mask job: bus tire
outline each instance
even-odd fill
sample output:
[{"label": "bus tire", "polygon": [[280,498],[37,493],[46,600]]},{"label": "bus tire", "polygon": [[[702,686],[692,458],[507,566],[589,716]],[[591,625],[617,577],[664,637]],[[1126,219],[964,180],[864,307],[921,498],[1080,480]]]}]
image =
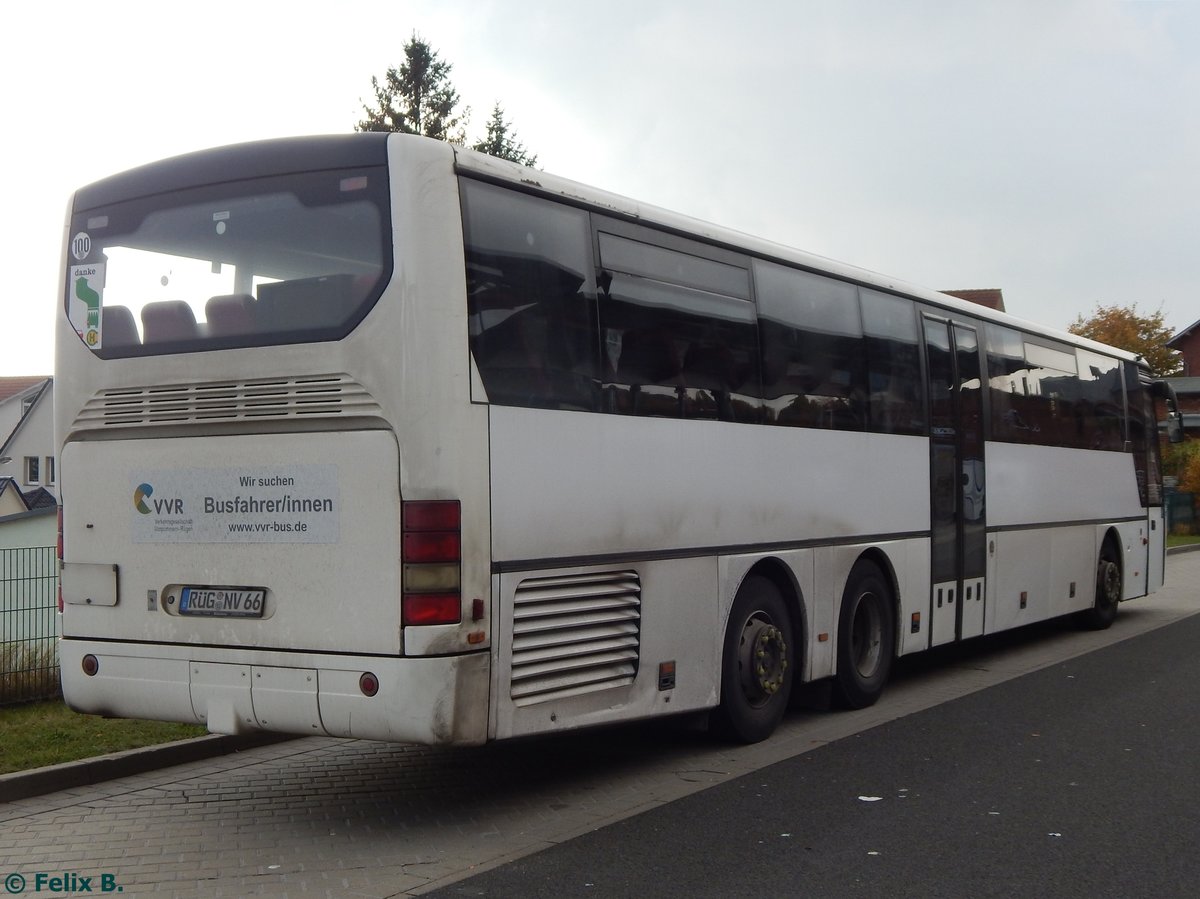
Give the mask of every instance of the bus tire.
[{"label": "bus tire", "polygon": [[770,736],[779,724],[788,705],[797,666],[793,623],[786,603],[777,585],[765,576],[752,575],[741,584],[733,603],[724,639],[721,678],[721,701],[712,718],[716,732],[725,738],[744,743],[760,742]]},{"label": "bus tire", "polygon": [[1104,630],[1111,626],[1116,619],[1119,603],[1123,594],[1123,578],[1118,552],[1112,540],[1107,538],[1102,546],[1097,563],[1095,597],[1093,606],[1080,613],[1078,620],[1081,626],[1090,630]]},{"label": "bus tire", "polygon": [[851,570],[842,598],[837,639],[837,667],[833,685],[833,698],[837,706],[847,709],[861,709],[873,705],[881,695],[889,675],[894,653],[895,627],[892,592],[886,578],[877,565],[869,560],[860,559]]}]

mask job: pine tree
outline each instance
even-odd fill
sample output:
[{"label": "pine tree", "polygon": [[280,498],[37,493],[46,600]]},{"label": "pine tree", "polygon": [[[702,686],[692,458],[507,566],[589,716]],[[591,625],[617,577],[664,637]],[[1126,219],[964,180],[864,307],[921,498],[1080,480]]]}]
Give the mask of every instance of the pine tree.
[{"label": "pine tree", "polygon": [[505,120],[503,110],[499,102],[496,102],[486,128],[486,137],[472,145],[472,149],[532,167],[536,166],[537,156],[528,152],[524,145],[518,141],[510,123]]},{"label": "pine tree", "polygon": [[362,105],[367,116],[355,126],[357,131],[381,131],[417,134],[458,143],[465,143],[464,126],[471,110],[456,111],[460,98],[449,77],[452,66],[414,32],[404,47],[405,61],[397,68],[388,68],[382,84],[373,76],[371,81],[377,106]]}]

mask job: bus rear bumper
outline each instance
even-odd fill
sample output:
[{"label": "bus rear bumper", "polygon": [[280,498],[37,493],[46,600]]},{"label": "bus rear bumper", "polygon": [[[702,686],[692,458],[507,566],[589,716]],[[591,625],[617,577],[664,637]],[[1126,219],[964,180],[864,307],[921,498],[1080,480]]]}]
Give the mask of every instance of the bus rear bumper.
[{"label": "bus rear bumper", "polygon": [[[64,700],[76,711],[107,716],[201,723],[214,733],[232,734],[261,731],[435,744],[481,745],[487,738],[490,669],[488,652],[431,658],[404,658],[253,651],[257,664],[247,663],[248,650],[162,645],[145,645],[64,638],[59,642]],[[373,696],[364,691],[363,675],[372,675],[379,686]],[[85,673],[86,656],[95,658],[95,674]]]}]

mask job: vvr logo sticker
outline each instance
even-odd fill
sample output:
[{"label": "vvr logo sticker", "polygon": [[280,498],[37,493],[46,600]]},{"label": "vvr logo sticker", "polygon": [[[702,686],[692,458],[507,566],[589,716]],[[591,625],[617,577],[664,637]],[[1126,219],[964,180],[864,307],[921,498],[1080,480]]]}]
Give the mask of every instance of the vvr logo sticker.
[{"label": "vvr logo sticker", "polygon": [[146,501],[152,496],[154,489],[149,483],[142,483],[135,489],[133,498],[135,507],[140,514],[149,515],[152,511],[160,515],[165,514],[174,514],[179,515],[183,514],[184,506],[182,498],[158,499],[149,500],[153,506],[153,511]]}]

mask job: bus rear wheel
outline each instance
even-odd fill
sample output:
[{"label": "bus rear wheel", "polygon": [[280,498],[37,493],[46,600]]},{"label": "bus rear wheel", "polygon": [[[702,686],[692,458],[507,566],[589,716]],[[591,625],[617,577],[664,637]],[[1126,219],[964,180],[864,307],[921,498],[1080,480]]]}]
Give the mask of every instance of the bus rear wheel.
[{"label": "bus rear wheel", "polygon": [[852,569],[842,598],[837,641],[837,668],[833,686],[835,704],[843,708],[860,709],[873,705],[881,695],[889,675],[893,657],[895,636],[892,593],[887,580],[876,564],[864,559],[858,561]]},{"label": "bus rear wheel", "polygon": [[773,734],[787,708],[796,670],[793,626],[787,605],[778,587],[768,578],[753,574],[743,582],[735,598],[727,626],[723,648],[721,687],[721,702],[714,714],[714,729],[724,737],[744,743],[758,742]]},{"label": "bus rear wheel", "polygon": [[1084,628],[1092,630],[1105,630],[1114,623],[1123,592],[1123,578],[1118,553],[1111,538],[1103,544],[1097,563],[1095,598],[1092,607],[1079,614],[1079,622]]}]

